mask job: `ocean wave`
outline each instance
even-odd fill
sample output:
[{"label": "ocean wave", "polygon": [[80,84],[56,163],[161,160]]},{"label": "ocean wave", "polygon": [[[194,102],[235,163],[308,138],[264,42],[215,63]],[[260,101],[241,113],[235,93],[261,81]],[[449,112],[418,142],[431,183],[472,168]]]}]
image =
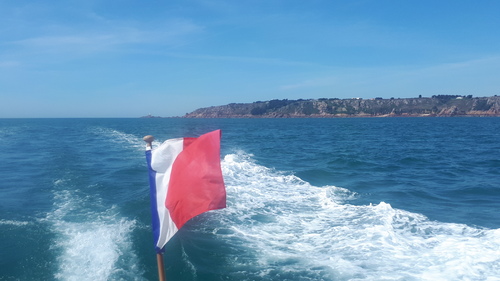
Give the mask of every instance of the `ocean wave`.
[{"label": "ocean wave", "polygon": [[[500,247],[500,229],[475,228],[460,224],[431,221],[424,215],[394,208],[386,202],[357,206],[348,203],[356,194],[344,188],[332,186],[314,186],[289,173],[285,173],[257,164],[250,155],[239,153],[226,155],[222,163],[228,194],[228,207],[218,218],[224,221],[224,226],[216,230],[220,239],[247,249],[247,258],[233,261],[235,267],[246,267],[246,274],[258,276],[263,280],[270,280],[291,274],[298,280],[488,280],[500,275],[498,250]],[[252,278],[240,276],[245,280],[253,280]]]},{"label": "ocean wave", "polygon": [[51,225],[56,238],[51,249],[56,253],[59,270],[53,275],[56,280],[142,280],[143,271],[138,265],[138,259],[133,250],[131,235],[135,228],[136,221],[121,217],[117,206],[105,207],[100,204],[100,200],[91,196],[82,194],[79,190],[61,189],[67,182],[67,180],[58,180],[54,182],[58,187],[54,193],[54,210],[47,214],[45,220]]},{"label": "ocean wave", "polygon": [[0,219],[0,225],[4,225],[17,226],[25,226],[30,224],[30,222],[25,221],[7,220],[2,219],[1,221]]},{"label": "ocean wave", "polygon": [[[119,145],[127,147],[136,150],[144,150],[145,144],[141,137],[132,134],[128,134],[124,132],[114,129],[103,127],[93,127],[89,128],[90,132],[100,137],[104,142],[109,143],[113,145]],[[154,143],[157,144],[156,140]]]}]

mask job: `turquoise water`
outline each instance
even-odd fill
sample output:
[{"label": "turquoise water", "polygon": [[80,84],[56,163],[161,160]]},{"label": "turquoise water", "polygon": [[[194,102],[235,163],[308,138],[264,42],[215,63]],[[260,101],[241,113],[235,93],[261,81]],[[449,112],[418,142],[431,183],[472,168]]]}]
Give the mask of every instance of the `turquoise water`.
[{"label": "turquoise water", "polygon": [[197,136],[215,129],[222,129],[222,164],[228,196],[227,209],[208,212],[189,221],[167,245],[165,259],[167,280],[500,280],[500,118],[347,118],[343,119],[0,119],[0,280],[156,280],[157,274],[150,224],[148,182],[142,137],[150,133],[160,141],[176,137]]}]

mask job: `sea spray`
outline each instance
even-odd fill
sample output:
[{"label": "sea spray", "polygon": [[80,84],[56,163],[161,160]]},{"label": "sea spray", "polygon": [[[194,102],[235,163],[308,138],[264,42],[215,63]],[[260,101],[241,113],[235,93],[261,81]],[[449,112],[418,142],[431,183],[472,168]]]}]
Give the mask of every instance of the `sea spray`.
[{"label": "sea spray", "polygon": [[[55,273],[54,277],[59,280],[115,280],[119,276],[128,280],[142,280],[142,269],[137,266],[137,259],[132,246],[131,235],[137,222],[120,216],[119,209],[116,205],[107,208],[100,204],[100,200],[91,195],[85,195],[77,189],[68,190],[59,188],[54,193],[54,210],[48,214],[45,220],[52,224],[52,228],[55,234],[55,239],[52,249],[56,253],[59,270]],[[57,180],[55,185],[65,185],[68,180]]]},{"label": "sea spray", "polygon": [[[285,279],[292,275],[297,280],[485,280],[500,275],[498,250],[500,246],[499,230],[481,229],[461,224],[432,221],[423,215],[392,208],[390,204],[384,203],[355,206],[348,202],[357,196],[346,189],[332,186],[316,187],[290,174],[284,173],[256,164],[248,154],[240,153],[225,156],[223,166],[228,192],[228,209],[221,218],[229,230],[220,232],[220,239],[227,239],[246,248],[250,255],[242,261],[234,260],[234,267],[248,266],[248,276],[260,276],[259,280]],[[241,277],[245,280],[255,280]]]}]

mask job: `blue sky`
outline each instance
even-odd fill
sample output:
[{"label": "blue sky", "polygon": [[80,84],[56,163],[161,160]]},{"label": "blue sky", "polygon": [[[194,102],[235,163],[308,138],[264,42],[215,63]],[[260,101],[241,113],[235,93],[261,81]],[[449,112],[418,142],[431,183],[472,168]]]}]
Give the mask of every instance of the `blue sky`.
[{"label": "blue sky", "polygon": [[67,0],[46,1],[0,0],[0,118],[11,117],[137,117],[149,114],[163,116],[181,116],[200,107],[278,99],[288,99],[373,97],[396,98],[450,94],[489,96],[500,94],[500,1],[455,1],[353,0],[349,1],[321,0],[221,0],[117,1]]}]

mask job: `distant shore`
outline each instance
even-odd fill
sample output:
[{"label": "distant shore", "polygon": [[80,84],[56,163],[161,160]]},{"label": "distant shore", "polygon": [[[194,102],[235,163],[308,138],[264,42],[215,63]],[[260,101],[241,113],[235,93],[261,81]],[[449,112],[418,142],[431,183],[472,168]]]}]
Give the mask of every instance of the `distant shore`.
[{"label": "distant shore", "polygon": [[[200,108],[181,117],[186,118],[335,118],[358,117],[451,117],[455,116],[480,117],[500,117],[500,97],[479,97],[452,95],[438,95],[429,98],[421,97],[416,98],[388,99],[377,98],[369,99],[354,98],[350,99],[325,98],[319,99],[280,100],[260,101],[250,103],[233,103],[226,105]],[[157,118],[153,116],[146,118]]]}]

